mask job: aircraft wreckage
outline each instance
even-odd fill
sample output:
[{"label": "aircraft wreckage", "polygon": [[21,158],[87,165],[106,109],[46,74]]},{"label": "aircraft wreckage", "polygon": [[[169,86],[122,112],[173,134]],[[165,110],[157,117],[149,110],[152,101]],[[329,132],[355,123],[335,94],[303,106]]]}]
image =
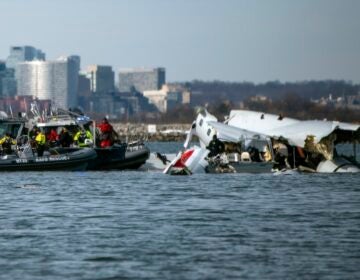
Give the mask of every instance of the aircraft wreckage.
[{"label": "aircraft wreckage", "polygon": [[[308,120],[304,121],[266,113],[243,110],[232,110],[228,118],[224,123],[220,122],[212,115],[203,108],[193,123],[184,145],[184,149],[165,167],[164,174],[189,174],[201,172],[216,173],[245,173],[286,172],[290,170],[305,172],[317,172],[321,173],[348,172],[355,173],[360,172],[360,166],[357,156],[357,150],[360,139],[360,125],[333,121]],[[223,149],[214,154],[211,150],[211,145],[214,140],[223,142]],[[200,144],[189,147],[194,135],[198,137]]]}]

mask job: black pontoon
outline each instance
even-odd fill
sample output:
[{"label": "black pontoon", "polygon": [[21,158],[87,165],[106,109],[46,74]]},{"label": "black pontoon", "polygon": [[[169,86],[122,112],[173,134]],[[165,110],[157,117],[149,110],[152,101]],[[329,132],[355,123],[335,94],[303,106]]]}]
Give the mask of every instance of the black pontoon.
[{"label": "black pontoon", "polygon": [[141,143],[125,144],[127,143],[115,144],[111,147],[105,148],[94,148],[97,154],[97,158],[92,161],[88,168],[90,170],[112,170],[137,169],[146,162],[149,157],[150,153],[149,149],[145,145]]},{"label": "black pontoon", "polygon": [[89,162],[96,158],[96,152],[92,149],[88,148],[80,149],[68,148],[70,149],[52,149],[46,152],[44,156],[39,157],[33,152],[29,143],[17,148],[17,151],[9,155],[4,155],[0,157],[0,171],[55,171],[79,171],[86,170]]}]

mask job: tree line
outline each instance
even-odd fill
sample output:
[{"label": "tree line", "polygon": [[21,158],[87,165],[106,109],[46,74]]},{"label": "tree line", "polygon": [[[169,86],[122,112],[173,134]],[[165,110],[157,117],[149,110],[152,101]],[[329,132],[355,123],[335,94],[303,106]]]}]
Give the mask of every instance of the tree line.
[{"label": "tree line", "polygon": [[[278,81],[273,81],[260,84],[256,84],[249,82],[243,82],[237,83],[233,82],[213,81],[209,82],[196,80],[190,82],[178,83],[192,92],[190,105],[179,105],[173,108],[167,113],[157,115],[156,119],[150,121],[161,123],[190,123],[196,118],[196,107],[207,107],[210,112],[222,120],[227,116],[232,109],[246,109],[260,111],[267,113],[281,114],[285,116],[301,119],[322,119],[335,120],[349,122],[360,122],[360,110],[354,110],[347,108],[338,108],[331,106],[321,106],[312,102],[311,99],[319,99],[323,97],[327,97],[331,94],[333,98],[352,96],[360,94],[360,85],[350,82],[341,80],[307,81],[282,83]],[[258,100],[251,98],[255,96],[264,96],[267,100]]]}]

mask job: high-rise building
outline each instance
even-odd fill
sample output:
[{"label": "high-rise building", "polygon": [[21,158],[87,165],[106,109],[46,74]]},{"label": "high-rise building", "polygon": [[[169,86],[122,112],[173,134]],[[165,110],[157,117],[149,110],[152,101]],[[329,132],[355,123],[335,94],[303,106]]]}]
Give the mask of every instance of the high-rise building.
[{"label": "high-rise building", "polygon": [[17,92],[17,68],[18,64],[23,62],[37,60],[45,60],[45,55],[42,51],[31,46],[11,46],[10,49],[10,53],[6,61],[6,73],[2,79],[2,95],[7,97],[11,96],[15,96]]},{"label": "high-rise building", "polygon": [[12,69],[6,69],[5,71],[0,73],[0,88],[1,96],[4,97],[13,97],[16,95],[17,91],[17,85],[16,80],[14,77],[14,70]]},{"label": "high-rise building", "polygon": [[24,96],[26,95],[30,95],[42,100],[50,99],[55,106],[61,107],[66,109],[77,106],[78,74],[79,76],[80,62],[80,56],[69,56],[67,57],[61,57],[54,61],[35,61],[19,63],[18,66],[18,95]]},{"label": "high-rise building", "polygon": [[0,61],[0,97],[12,97],[16,95],[16,82],[14,74],[14,69],[8,69],[7,70],[5,61]]},{"label": "high-rise building", "polygon": [[2,60],[0,60],[0,72],[1,72],[5,71],[6,67],[6,62]]},{"label": "high-rise building", "polygon": [[141,92],[152,90],[159,90],[166,82],[165,72],[165,68],[148,68],[150,69],[142,68],[135,68],[129,69],[120,70],[119,75],[119,92],[129,92],[134,89]]},{"label": "high-rise building", "polygon": [[2,80],[5,74],[5,72],[6,66],[5,61],[0,60],[0,98],[2,95],[2,82],[3,84]]},{"label": "high-rise building", "polygon": [[19,63],[27,61],[40,60],[45,60],[45,53],[44,53],[39,49],[37,49],[31,46],[14,46],[10,47],[10,54],[7,59],[6,62],[6,67],[9,68],[16,69],[16,65]]},{"label": "high-rise building", "polygon": [[81,96],[89,98],[91,96],[90,79],[86,77],[86,73],[79,73],[78,84],[78,96]]},{"label": "high-rise building", "polygon": [[80,106],[82,110],[87,111],[89,111],[90,107],[89,105],[90,99],[92,95],[90,88],[90,79],[86,77],[86,73],[82,72],[84,73],[80,73],[78,77],[78,106]]},{"label": "high-rise building", "polygon": [[91,65],[89,66],[88,66],[86,71],[87,75],[87,78],[90,79],[90,87],[92,92],[95,93],[105,93],[112,92],[114,89],[114,73],[111,66]]}]

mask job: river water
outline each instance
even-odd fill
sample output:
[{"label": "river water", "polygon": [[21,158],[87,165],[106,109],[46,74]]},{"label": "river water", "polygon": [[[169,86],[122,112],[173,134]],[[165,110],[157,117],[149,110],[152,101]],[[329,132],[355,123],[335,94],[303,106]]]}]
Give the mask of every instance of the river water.
[{"label": "river water", "polygon": [[[168,176],[158,172],[131,171],[111,172],[18,172],[0,174],[0,279],[360,279],[360,175],[339,175],[301,174],[278,176],[271,175],[229,174],[201,174],[190,176]],[[179,148],[174,144],[152,144],[151,148],[166,152],[174,152]]]}]

